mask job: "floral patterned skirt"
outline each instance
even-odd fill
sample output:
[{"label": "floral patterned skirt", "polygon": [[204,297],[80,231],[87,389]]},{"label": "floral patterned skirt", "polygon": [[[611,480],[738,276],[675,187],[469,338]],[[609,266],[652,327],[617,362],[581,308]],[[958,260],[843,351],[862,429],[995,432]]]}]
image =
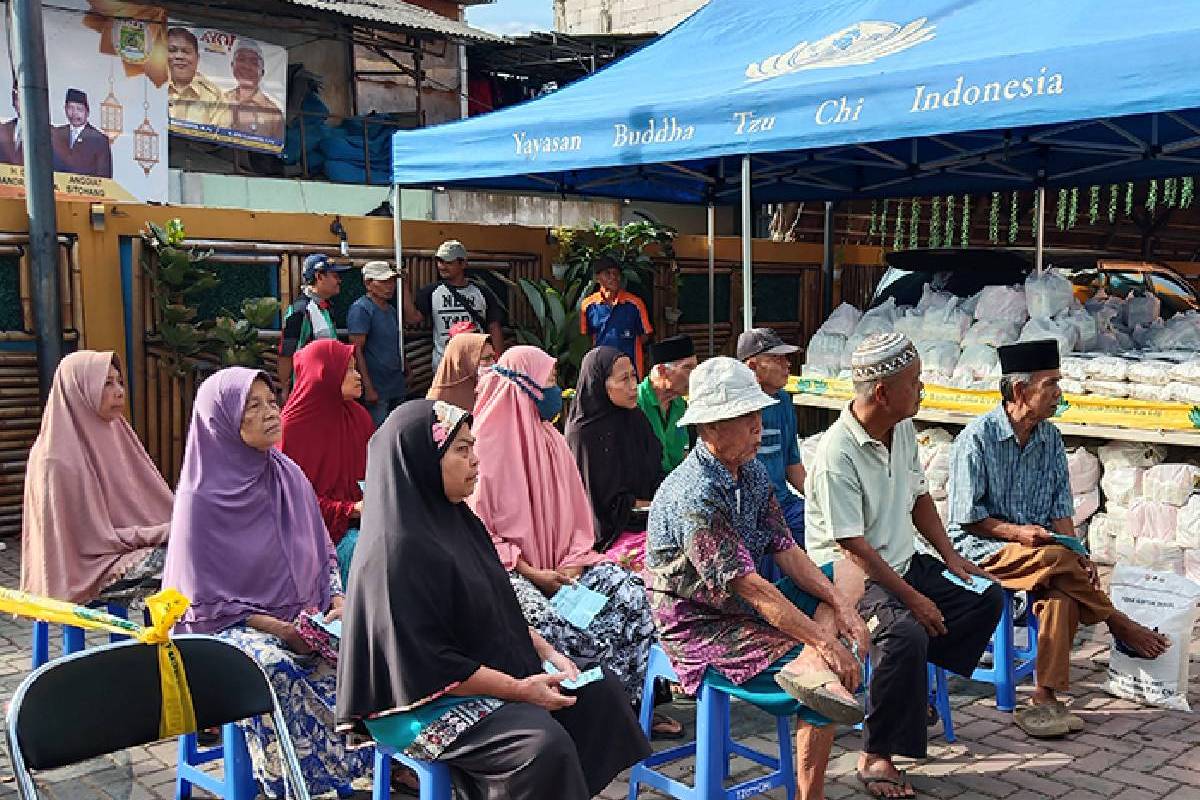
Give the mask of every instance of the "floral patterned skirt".
[{"label": "floral patterned skirt", "polygon": [[[373,752],[372,748],[350,749],[344,737],[335,731],[336,670],[318,656],[302,656],[288,649],[279,638],[240,624],[217,635],[236,645],[259,663],[270,680],[289,730],[309,793],[314,796],[349,787],[352,781],[368,776],[372,769]],[[272,719],[268,715],[240,723],[247,742],[255,777],[269,798],[285,797],[281,755]]]},{"label": "floral patterned skirt", "polygon": [[608,602],[586,630],[576,628],[558,613],[544,594],[531,582],[514,571],[508,573],[526,620],[557,650],[580,664],[605,666],[615,674],[634,703],[640,702],[650,646],[655,640],[656,634],[643,582],[640,577],[612,563],[602,562],[585,569],[579,579],[580,584],[609,598]]}]

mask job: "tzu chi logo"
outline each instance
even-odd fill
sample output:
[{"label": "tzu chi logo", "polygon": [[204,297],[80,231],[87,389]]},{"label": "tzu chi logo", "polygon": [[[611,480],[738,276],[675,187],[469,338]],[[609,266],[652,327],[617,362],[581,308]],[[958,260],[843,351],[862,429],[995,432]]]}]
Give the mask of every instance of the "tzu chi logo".
[{"label": "tzu chi logo", "polygon": [[925,16],[903,25],[881,21],[863,21],[847,27],[815,42],[801,42],[788,51],[772,55],[761,61],[749,64],[745,72],[748,81],[761,81],[805,70],[866,64],[910,48],[934,38],[935,26],[928,24]]}]

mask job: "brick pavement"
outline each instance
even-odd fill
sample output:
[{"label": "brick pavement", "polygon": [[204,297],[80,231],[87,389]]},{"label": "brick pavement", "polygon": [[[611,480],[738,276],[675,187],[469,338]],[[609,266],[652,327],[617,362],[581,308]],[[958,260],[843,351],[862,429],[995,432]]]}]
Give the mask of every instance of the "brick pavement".
[{"label": "brick pavement", "polygon": [[[989,686],[951,678],[951,697],[958,741],[948,746],[933,728],[929,760],[905,765],[920,796],[943,800],[1103,800],[1200,800],[1200,716],[1146,708],[1108,696],[1102,689],[1108,649],[1098,630],[1086,628],[1073,658],[1074,709],[1088,724],[1087,732],[1061,740],[1037,741],[1026,738],[1011,724],[1010,716],[996,710]],[[53,800],[146,800],[173,796],[175,746],[166,741],[38,776],[42,795]],[[2,617],[0,621],[0,701],[5,704],[29,667],[29,623]],[[836,739],[826,791],[829,800],[866,796],[854,779],[855,756],[862,742],[857,732],[845,731]],[[774,746],[772,719],[737,702],[733,714],[735,737],[758,749],[771,750]],[[0,585],[13,586],[18,583],[18,549],[10,539],[8,549],[0,553]],[[1192,702],[1200,702],[1200,631],[1192,639]],[[0,749],[0,800],[15,796],[7,752]],[[623,775],[600,795],[607,800],[626,797],[628,788]],[[755,769],[739,759],[733,767],[734,777],[749,777]],[[690,724],[692,708],[677,702],[673,713]],[[686,776],[691,768],[686,764],[674,774]],[[655,792],[643,791],[642,798],[660,797]],[[764,797],[785,798],[779,790]],[[365,785],[358,797],[367,797]]]}]

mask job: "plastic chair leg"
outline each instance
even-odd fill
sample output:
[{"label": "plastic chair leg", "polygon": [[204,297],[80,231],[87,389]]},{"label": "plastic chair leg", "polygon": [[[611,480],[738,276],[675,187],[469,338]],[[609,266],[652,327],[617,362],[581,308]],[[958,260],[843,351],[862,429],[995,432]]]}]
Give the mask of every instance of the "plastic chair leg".
[{"label": "plastic chair leg", "polygon": [[63,651],[64,655],[80,652],[85,648],[85,641],[83,629],[76,626],[66,625],[63,628]]},{"label": "plastic chair leg", "polygon": [[1002,608],[1002,615],[994,636],[993,661],[995,673],[996,695],[996,702],[998,710],[1010,712],[1014,709],[1016,701],[1013,629],[1011,599],[1006,595]]},{"label": "plastic chair leg", "polygon": [[948,744],[956,741],[952,712],[948,695],[948,678],[945,669],[930,665],[930,685],[932,690],[934,704],[943,725],[943,737]]},{"label": "plastic chair leg", "polygon": [[254,779],[250,758],[243,733],[234,722],[222,725],[222,734],[224,758],[224,771],[226,791],[225,800],[255,800],[258,793],[257,783]]},{"label": "plastic chair leg", "polygon": [[[786,775],[795,775],[794,756],[794,750],[795,744],[792,737],[789,717],[776,717],[777,733],[779,744],[779,771]],[[787,800],[795,800],[796,788],[796,780],[790,780],[785,785]]]},{"label": "plastic chair leg", "polygon": [[695,768],[695,788],[697,797],[707,798],[719,796],[728,770],[728,755],[726,740],[728,736],[729,696],[706,685],[702,685],[698,699],[696,728],[697,746]]},{"label": "plastic chair leg", "polygon": [[49,626],[47,622],[38,620],[33,623],[32,638],[32,651],[31,668],[36,669],[49,661]]}]

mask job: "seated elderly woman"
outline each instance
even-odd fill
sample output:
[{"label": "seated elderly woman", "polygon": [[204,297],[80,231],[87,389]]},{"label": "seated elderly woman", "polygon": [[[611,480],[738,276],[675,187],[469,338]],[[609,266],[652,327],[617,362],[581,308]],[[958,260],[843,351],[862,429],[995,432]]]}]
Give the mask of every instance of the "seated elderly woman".
[{"label": "seated elderly woman", "polygon": [[471,412],[474,408],[478,378],[482,371],[489,369],[496,361],[495,351],[489,335],[470,332],[452,333],[443,357],[438,367],[427,395],[427,399],[444,401]]},{"label": "seated elderly woman", "polygon": [[112,352],[78,351],[65,357],[58,366],[42,419],[40,432],[29,454],[25,478],[22,535],[21,587],[26,592],[87,605],[96,601],[127,602],[154,593],[159,587],[172,510],[172,493],[125,418],[125,392],[118,361]]},{"label": "seated elderly woman", "polygon": [[344,584],[357,536],[363,496],[359,484],[365,477],[367,446],[375,427],[369,412],[356,400],[362,395],[362,381],[356,365],[353,347],[333,339],[321,339],[311,343],[296,353],[293,363],[295,372],[293,388],[282,411],[280,449],[299,466],[312,484],[327,530],[336,548],[341,577]]},{"label": "seated elderly woman", "polygon": [[[538,800],[549,797],[579,800],[596,796],[620,772],[651,752],[616,678],[610,672],[574,690],[563,690],[562,680],[579,675],[579,666],[554,649],[528,625],[484,526],[463,501],[474,489],[478,471],[468,413],[447,403],[424,400],[406,403],[385,422],[371,442],[362,537],[353,561],[338,676],[338,720],[342,730],[363,732],[418,759],[448,763],[463,797]],[[545,662],[560,673],[549,675]]]},{"label": "seated elderly woman", "polygon": [[[639,702],[651,644],[656,636],[641,578],[605,559],[593,549],[596,540],[591,507],[578,470],[564,438],[550,423],[561,411],[561,392],[555,384],[556,360],[536,347],[518,346],[506,351],[493,369],[482,377],[476,407],[476,445],[481,461],[479,484],[468,501],[489,530],[502,564],[508,571],[526,620],[556,648],[571,658],[603,664],[615,673],[634,703]],[[607,597],[607,603],[585,628],[576,627],[557,611],[550,599],[563,587],[576,583]],[[683,731],[678,722],[662,716],[656,721],[655,734],[678,737]]]},{"label": "seated elderly woman", "polygon": [[[336,675],[326,659],[333,656],[328,641],[319,657],[309,642],[320,645],[309,619],[319,612],[336,619],[341,614],[342,594],[336,559],[312,488],[301,469],[275,447],[281,432],[279,408],[265,373],[235,366],[217,372],[202,383],[196,396],[176,499],[163,583],[181,591],[192,603],[177,626],[181,631],[215,634],[237,645],[259,662],[272,682],[300,758],[305,781],[313,794],[347,789],[352,781],[370,772],[370,752],[348,750],[333,728]],[[267,717],[242,722],[256,778],[269,798],[284,796],[277,737]]]},{"label": "seated elderly woman", "polygon": [[639,408],[637,374],[629,357],[614,347],[598,347],[588,353],[582,361],[576,393],[566,425],[565,435],[591,500],[596,529],[595,550],[606,551],[625,533],[644,533],[649,502],[665,476],[662,467],[662,448],[646,417]]},{"label": "seated elderly woman", "polygon": [[[792,539],[764,466],[755,459],[761,435],[761,410],[778,401],[762,392],[748,367],[730,358],[716,357],[700,365],[691,375],[689,407],[679,424],[697,424],[700,440],[681,465],[666,478],[651,504],[646,561],[649,594],[662,645],[686,691],[694,692],[705,682],[778,715],[798,713],[797,741],[798,797],[822,798],[824,775],[835,732],[832,723],[855,723],[863,718],[862,708],[852,693],[860,683],[860,665],[842,640],[866,653],[867,631],[852,605]],[[755,567],[766,554],[772,556],[785,578],[774,586],[758,574]]]}]

